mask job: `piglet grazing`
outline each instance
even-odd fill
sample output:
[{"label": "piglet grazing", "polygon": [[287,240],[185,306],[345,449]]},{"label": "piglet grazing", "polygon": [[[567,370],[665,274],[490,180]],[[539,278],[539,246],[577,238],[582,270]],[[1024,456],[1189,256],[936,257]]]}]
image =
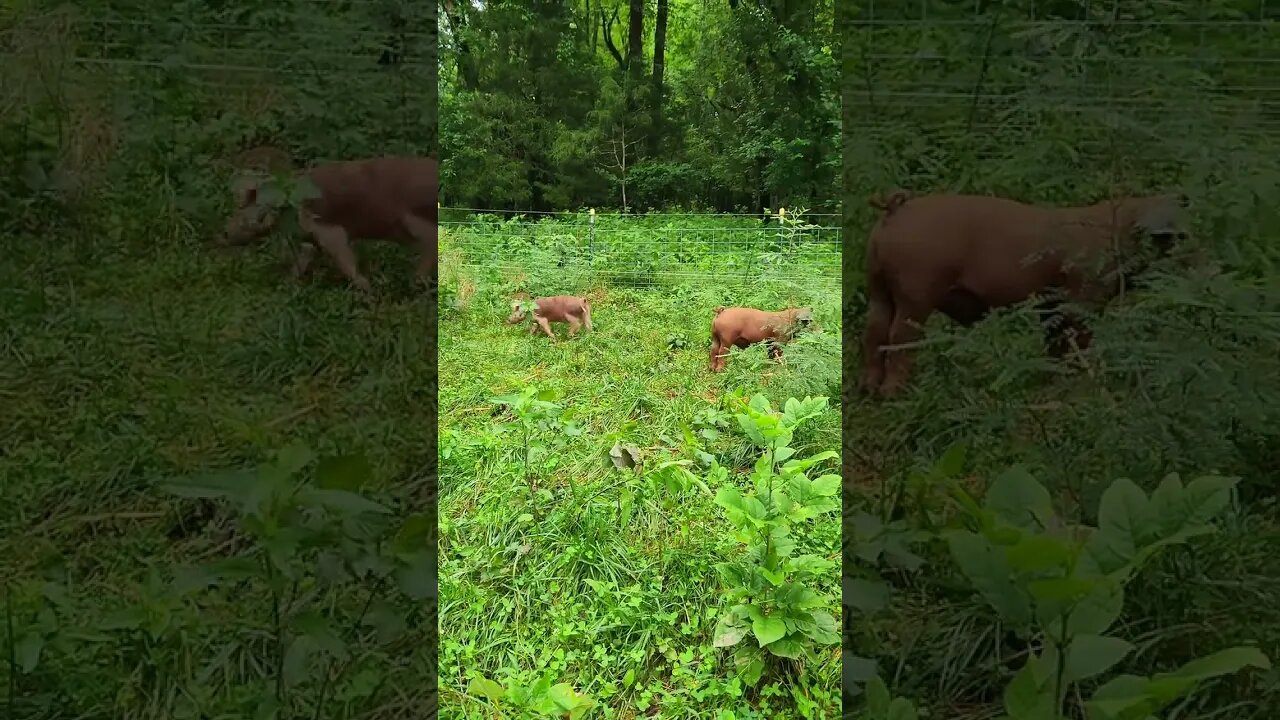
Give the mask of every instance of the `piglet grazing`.
[{"label": "piglet grazing", "polygon": [[[417,274],[418,280],[429,280],[436,267],[438,208],[438,162],[432,157],[392,157],[322,163],[303,173],[319,194],[301,201],[298,224],[311,236],[297,257],[293,270],[296,278],[307,272],[319,248],[324,250],[353,285],[366,292],[370,289],[369,281],[359,271],[351,243],[355,239],[377,239],[416,245],[419,251]],[[236,209],[226,226],[224,242],[228,245],[242,245],[266,237],[279,223],[279,209],[260,201],[259,193],[265,177],[250,175],[239,179],[234,186]]]},{"label": "piglet grazing", "polygon": [[[550,322],[561,322],[568,323],[570,336],[575,334],[582,325],[588,332],[592,330],[590,302],[585,297],[565,296],[554,296],[534,299],[532,315],[534,322],[530,324],[530,333],[536,333],[539,327],[552,341],[556,338],[550,327]],[[514,324],[524,320],[527,314],[522,304],[527,301],[516,300],[512,302],[512,313],[507,319],[507,324]]]},{"label": "piglet grazing", "polygon": [[806,307],[770,312],[752,308],[738,307],[730,308],[718,307],[715,311],[711,332],[710,372],[723,371],[729,347],[745,348],[758,342],[767,342],[770,357],[776,360],[782,357],[782,345],[790,341],[800,330],[808,328],[812,322],[812,310]]}]

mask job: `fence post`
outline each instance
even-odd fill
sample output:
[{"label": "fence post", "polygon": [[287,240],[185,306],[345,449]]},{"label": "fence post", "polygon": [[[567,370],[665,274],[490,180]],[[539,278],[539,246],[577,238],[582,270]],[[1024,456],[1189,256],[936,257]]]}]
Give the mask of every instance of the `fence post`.
[{"label": "fence post", "polygon": [[589,217],[588,261],[589,269],[589,275],[593,282],[595,278],[593,266],[595,227],[596,210],[591,207]]}]

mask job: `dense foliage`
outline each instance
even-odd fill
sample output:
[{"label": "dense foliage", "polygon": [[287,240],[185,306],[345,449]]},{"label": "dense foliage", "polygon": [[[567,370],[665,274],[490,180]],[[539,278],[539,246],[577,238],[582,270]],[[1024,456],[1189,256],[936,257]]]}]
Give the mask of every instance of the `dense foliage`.
[{"label": "dense foliage", "polygon": [[[849,5],[842,24],[846,245],[846,360],[854,378],[859,364],[865,238],[876,218],[866,197],[895,188],[1002,195],[1045,205],[1089,204],[1110,195],[1185,191],[1191,198],[1191,237],[1092,320],[1095,343],[1071,365],[1048,362],[1031,308],[999,313],[967,332],[938,317],[931,321],[912,391],[900,401],[877,405],[846,395],[846,563],[862,592],[847,596],[846,671],[856,688],[871,677],[866,694],[848,697],[845,711],[856,717],[911,717],[913,704],[937,718],[1153,717],[1173,701],[1179,718],[1270,718],[1280,710],[1275,675],[1263,672],[1280,641],[1280,615],[1260,597],[1276,597],[1280,527],[1274,504],[1280,365],[1277,187],[1280,176],[1270,80],[1279,38],[1260,13],[1276,11],[1254,1],[1205,4],[1013,2]],[[1057,696],[1079,672],[1052,625],[1015,628],[1024,600],[1046,619],[1055,586],[1017,583],[1085,570],[1052,569],[1059,560],[1086,563],[1089,552],[1072,539],[1126,525],[1139,547],[1175,524],[1168,512],[1169,474],[1219,473],[1239,480],[1187,485],[1187,507],[1206,502],[1195,521],[1218,529],[1168,546],[1139,566],[1108,575],[1127,584],[1113,624],[1091,626],[1081,651],[1094,671],[1075,691]],[[1044,484],[1054,517],[1025,548],[987,521],[965,493],[943,491],[952,476],[974,496],[1032,511],[1032,477]],[[995,581],[1000,555],[1024,576]],[[1026,468],[1012,496],[1004,471],[1014,464]],[[1046,668],[1060,668],[1057,684],[1042,684]]]},{"label": "dense foliage", "polygon": [[446,206],[559,211],[592,206],[637,209],[695,207],[752,212],[781,205],[831,209],[838,194],[838,86],[831,35],[833,3],[828,0],[705,2],[698,0],[592,0],[533,3],[499,0],[484,3],[445,1],[441,21],[441,128],[447,163],[444,176]]}]

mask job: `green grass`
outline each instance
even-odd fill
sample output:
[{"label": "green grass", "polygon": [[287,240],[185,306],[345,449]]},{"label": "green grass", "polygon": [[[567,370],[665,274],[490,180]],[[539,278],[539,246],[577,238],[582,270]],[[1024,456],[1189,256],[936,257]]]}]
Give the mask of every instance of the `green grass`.
[{"label": "green grass", "polygon": [[[763,393],[776,405],[792,396],[827,395],[832,407],[796,437],[801,454],[839,448],[839,288],[684,286],[629,289],[603,286],[553,289],[586,293],[592,298],[594,332],[569,339],[566,325],[555,326],[557,342],[505,323],[510,290],[554,294],[538,285],[457,268],[444,272],[445,285],[465,289],[458,307],[442,310],[440,338],[441,526],[441,717],[453,719],[498,717],[481,699],[467,692],[470,681],[480,675],[508,685],[530,685],[541,679],[568,684],[600,703],[587,717],[736,718],[799,718],[791,692],[817,703],[812,717],[834,717],[839,701],[839,654],[834,646],[784,682],[767,679],[753,690],[738,681],[728,652],[712,648],[712,630],[726,605],[724,588],[714,566],[739,552],[727,520],[710,495],[697,488],[635,496],[633,511],[622,509],[639,486],[637,475],[614,468],[606,455],[615,442],[636,446],[646,467],[670,458],[697,459],[684,433],[733,471],[728,482],[740,483],[756,456],[726,410],[731,395]],[[779,306],[810,304],[822,331],[792,345],[785,365],[770,364],[760,346],[733,355],[722,375],[707,371],[710,321],[715,305]],[[526,439],[508,412],[491,400],[530,387],[551,391],[578,433],[542,432],[530,466],[537,488],[532,496],[523,463]],[[833,517],[810,528],[804,542],[835,561],[840,528]],[[839,592],[835,569],[822,589],[834,599]]]},{"label": "green grass", "polygon": [[[374,470],[370,493],[404,511],[419,508],[426,465],[435,451],[426,432],[435,409],[427,396],[434,371],[428,352],[429,300],[386,287],[410,276],[413,260],[391,248],[362,248],[384,293],[370,304],[361,301],[330,274],[299,286],[277,272],[272,251],[217,252],[170,228],[148,227],[131,242],[96,236],[90,243],[51,235],[47,242],[5,243],[0,281],[0,498],[0,576],[10,594],[17,643],[51,610],[61,629],[94,629],[114,611],[145,601],[144,582],[152,570],[165,583],[179,566],[216,560],[240,549],[227,514],[162,493],[157,485],[165,479],[257,463],[288,444],[301,440],[320,453],[364,453]],[[268,596],[258,584],[213,590],[183,603],[161,638],[136,645],[129,637],[45,647],[36,667],[14,679],[16,718],[179,718],[195,697],[207,717],[252,717],[272,675],[270,650],[261,637],[272,616]],[[421,678],[435,671],[424,648],[434,631],[418,614],[396,645],[361,657],[349,679],[330,689],[328,717],[411,717],[431,700]],[[366,591],[357,585],[319,592],[327,613],[361,602]],[[291,717],[312,717],[315,683],[291,690]],[[50,592],[66,599],[50,604]]]}]

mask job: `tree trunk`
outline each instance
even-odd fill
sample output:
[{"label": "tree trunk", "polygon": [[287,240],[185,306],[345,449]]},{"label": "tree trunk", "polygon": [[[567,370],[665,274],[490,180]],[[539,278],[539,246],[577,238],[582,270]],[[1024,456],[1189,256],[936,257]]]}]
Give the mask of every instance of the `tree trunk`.
[{"label": "tree trunk", "polygon": [[629,0],[628,41],[626,51],[626,66],[625,70],[628,76],[626,101],[628,115],[637,111],[636,93],[642,77],[643,53],[643,15],[645,0]]},{"label": "tree trunk", "polygon": [[469,45],[463,37],[466,25],[465,11],[456,4],[455,0],[444,0],[445,15],[457,45],[459,74],[462,86],[465,90],[473,90],[477,89],[479,78],[478,70],[471,55]]},{"label": "tree trunk", "polygon": [[659,156],[662,136],[664,105],[665,45],[668,15],[668,0],[657,0],[657,8],[654,35],[651,108],[652,116],[650,132],[650,156]]}]

